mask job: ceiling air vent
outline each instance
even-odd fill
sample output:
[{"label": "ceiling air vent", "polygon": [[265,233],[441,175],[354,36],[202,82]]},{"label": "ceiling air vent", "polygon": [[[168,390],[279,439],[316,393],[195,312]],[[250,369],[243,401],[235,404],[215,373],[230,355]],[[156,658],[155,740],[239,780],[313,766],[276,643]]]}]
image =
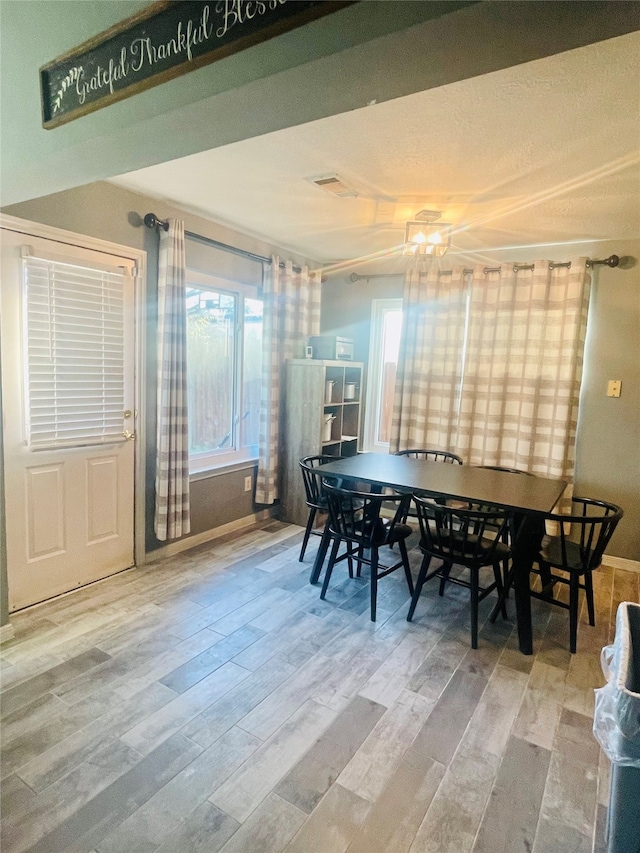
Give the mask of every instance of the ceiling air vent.
[{"label": "ceiling air vent", "polygon": [[336,175],[323,175],[325,176],[313,177],[305,179],[329,193],[338,197],[354,197],[358,196],[358,192],[353,188],[348,186]]}]

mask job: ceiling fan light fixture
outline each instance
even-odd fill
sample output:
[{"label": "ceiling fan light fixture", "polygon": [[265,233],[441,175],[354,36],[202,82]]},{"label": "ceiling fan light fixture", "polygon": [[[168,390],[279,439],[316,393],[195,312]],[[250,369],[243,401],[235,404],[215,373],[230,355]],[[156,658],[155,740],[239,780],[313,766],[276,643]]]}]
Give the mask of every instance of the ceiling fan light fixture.
[{"label": "ceiling fan light fixture", "polygon": [[450,247],[452,227],[450,223],[436,221],[441,214],[435,211],[420,211],[414,220],[407,222],[405,228],[405,237],[403,251],[405,255],[440,257],[444,255]]}]

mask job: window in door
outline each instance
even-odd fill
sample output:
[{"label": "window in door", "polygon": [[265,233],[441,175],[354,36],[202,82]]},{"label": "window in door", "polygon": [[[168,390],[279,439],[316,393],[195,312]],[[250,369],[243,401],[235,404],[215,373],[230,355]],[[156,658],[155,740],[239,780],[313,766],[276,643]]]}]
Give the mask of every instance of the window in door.
[{"label": "window in door", "polygon": [[94,267],[34,256],[24,251],[23,341],[25,377],[25,419],[28,448],[32,450],[99,445],[123,439],[125,401],[124,353],[125,349],[125,276],[122,269]]},{"label": "window in door", "polygon": [[187,325],[187,356],[190,472],[194,473],[257,458],[258,448],[262,350],[263,304],[257,288],[188,271],[186,293]]},{"label": "window in door", "polygon": [[365,450],[377,452],[388,452],[389,446],[397,362],[402,328],[402,299],[381,299],[372,301],[371,329],[365,421]]}]

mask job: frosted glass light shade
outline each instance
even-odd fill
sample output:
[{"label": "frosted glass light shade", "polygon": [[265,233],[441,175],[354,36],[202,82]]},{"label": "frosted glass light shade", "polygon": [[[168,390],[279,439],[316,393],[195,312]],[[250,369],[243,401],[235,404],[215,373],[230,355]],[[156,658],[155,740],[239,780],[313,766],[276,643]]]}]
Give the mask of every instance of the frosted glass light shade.
[{"label": "frosted glass light shade", "polygon": [[437,257],[443,256],[449,248],[451,243],[451,224],[441,222],[428,222],[415,220],[406,222],[404,247],[403,254],[412,255],[423,255]]}]

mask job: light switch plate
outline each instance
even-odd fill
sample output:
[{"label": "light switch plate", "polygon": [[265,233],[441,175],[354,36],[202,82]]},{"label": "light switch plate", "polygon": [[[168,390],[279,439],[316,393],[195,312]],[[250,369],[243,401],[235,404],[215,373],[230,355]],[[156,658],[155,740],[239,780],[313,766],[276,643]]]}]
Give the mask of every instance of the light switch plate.
[{"label": "light switch plate", "polygon": [[621,380],[609,380],[607,388],[607,397],[620,397],[621,393]]}]

